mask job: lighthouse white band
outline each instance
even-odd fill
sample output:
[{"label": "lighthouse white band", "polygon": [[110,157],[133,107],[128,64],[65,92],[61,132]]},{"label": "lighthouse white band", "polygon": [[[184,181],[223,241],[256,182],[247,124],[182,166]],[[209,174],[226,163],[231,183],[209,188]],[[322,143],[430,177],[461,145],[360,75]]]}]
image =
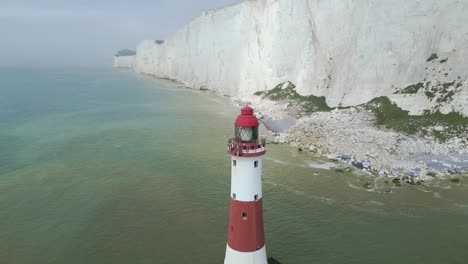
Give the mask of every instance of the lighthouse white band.
[{"label": "lighthouse white band", "polygon": [[254,252],[239,252],[232,249],[227,244],[226,253],[224,264],[267,264],[267,260],[266,249],[265,245],[262,249],[260,249]]},{"label": "lighthouse white band", "polygon": [[231,197],[236,200],[241,201],[249,202],[261,199],[262,197],[262,157],[236,157],[232,156],[231,173]]}]

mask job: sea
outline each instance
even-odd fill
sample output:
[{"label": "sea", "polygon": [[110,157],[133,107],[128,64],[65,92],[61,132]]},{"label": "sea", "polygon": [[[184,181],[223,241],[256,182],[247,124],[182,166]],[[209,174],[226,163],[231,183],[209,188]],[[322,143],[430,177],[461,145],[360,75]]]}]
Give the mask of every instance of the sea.
[{"label": "sea", "polygon": [[[141,263],[180,264],[193,263],[208,264],[223,263],[226,246],[230,181],[230,158],[226,152],[227,141],[233,134],[233,123],[239,111],[228,98],[211,92],[188,89],[176,83],[117,69],[57,69],[1,68],[0,73],[0,264],[68,264]],[[400,187],[388,180],[357,171],[349,172],[337,169],[343,165],[287,145],[269,144],[263,165],[264,217],[267,253],[283,263],[295,264],[330,263],[387,263],[468,264],[468,178],[461,178],[459,182],[435,180],[417,185],[402,183]],[[262,126],[261,134],[270,138],[270,133]]]}]

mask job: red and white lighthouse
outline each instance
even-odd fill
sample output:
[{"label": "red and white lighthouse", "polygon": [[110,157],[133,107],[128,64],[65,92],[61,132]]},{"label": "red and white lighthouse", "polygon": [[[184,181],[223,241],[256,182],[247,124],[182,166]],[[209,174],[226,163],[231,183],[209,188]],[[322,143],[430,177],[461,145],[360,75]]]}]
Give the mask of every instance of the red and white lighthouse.
[{"label": "red and white lighthouse", "polygon": [[231,192],[227,247],[224,264],[267,264],[267,258],[265,244],[263,222],[262,195],[262,158],[266,151],[265,144],[265,140],[259,140],[259,122],[253,113],[253,109],[247,106],[242,109],[240,114],[235,122],[235,138],[229,140],[227,151],[231,156]]}]

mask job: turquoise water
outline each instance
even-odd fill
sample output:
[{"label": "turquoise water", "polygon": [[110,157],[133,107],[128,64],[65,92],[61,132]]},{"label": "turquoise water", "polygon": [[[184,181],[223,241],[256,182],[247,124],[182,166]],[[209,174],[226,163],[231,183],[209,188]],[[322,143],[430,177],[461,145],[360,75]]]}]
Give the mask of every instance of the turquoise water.
[{"label": "turquoise water", "polygon": [[[229,157],[225,152],[226,142],[232,132],[232,123],[239,110],[232,107],[228,98],[182,88],[170,82],[116,70],[15,70],[1,69],[0,77],[0,263],[223,263],[228,218],[229,180]],[[459,184],[442,181],[435,182],[428,186],[411,186],[395,187],[366,175],[336,173],[332,167],[336,165],[287,146],[270,145],[264,165],[264,203],[267,252],[287,263],[468,263],[468,184],[464,178]],[[377,187],[368,191],[362,187],[370,182]]]}]

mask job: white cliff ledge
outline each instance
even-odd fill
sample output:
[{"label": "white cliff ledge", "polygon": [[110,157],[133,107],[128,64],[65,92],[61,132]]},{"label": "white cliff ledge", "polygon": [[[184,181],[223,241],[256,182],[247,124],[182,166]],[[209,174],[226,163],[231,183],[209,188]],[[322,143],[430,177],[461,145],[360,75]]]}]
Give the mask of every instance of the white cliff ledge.
[{"label": "white cliff ledge", "polygon": [[116,65],[131,66],[138,72],[176,80],[192,88],[205,87],[227,95],[248,98],[255,92],[274,88],[278,84],[289,80],[296,85],[297,92],[302,95],[325,96],[327,104],[333,107],[355,105],[367,102],[375,97],[386,96],[413,114],[420,114],[426,109],[438,109],[444,113],[456,111],[468,116],[468,18],[468,1],[452,0],[443,1],[433,0],[384,0],[380,1],[304,0],[252,0],[224,8],[206,12],[175,33],[164,42],[151,40],[140,42],[135,58],[116,58]]}]

